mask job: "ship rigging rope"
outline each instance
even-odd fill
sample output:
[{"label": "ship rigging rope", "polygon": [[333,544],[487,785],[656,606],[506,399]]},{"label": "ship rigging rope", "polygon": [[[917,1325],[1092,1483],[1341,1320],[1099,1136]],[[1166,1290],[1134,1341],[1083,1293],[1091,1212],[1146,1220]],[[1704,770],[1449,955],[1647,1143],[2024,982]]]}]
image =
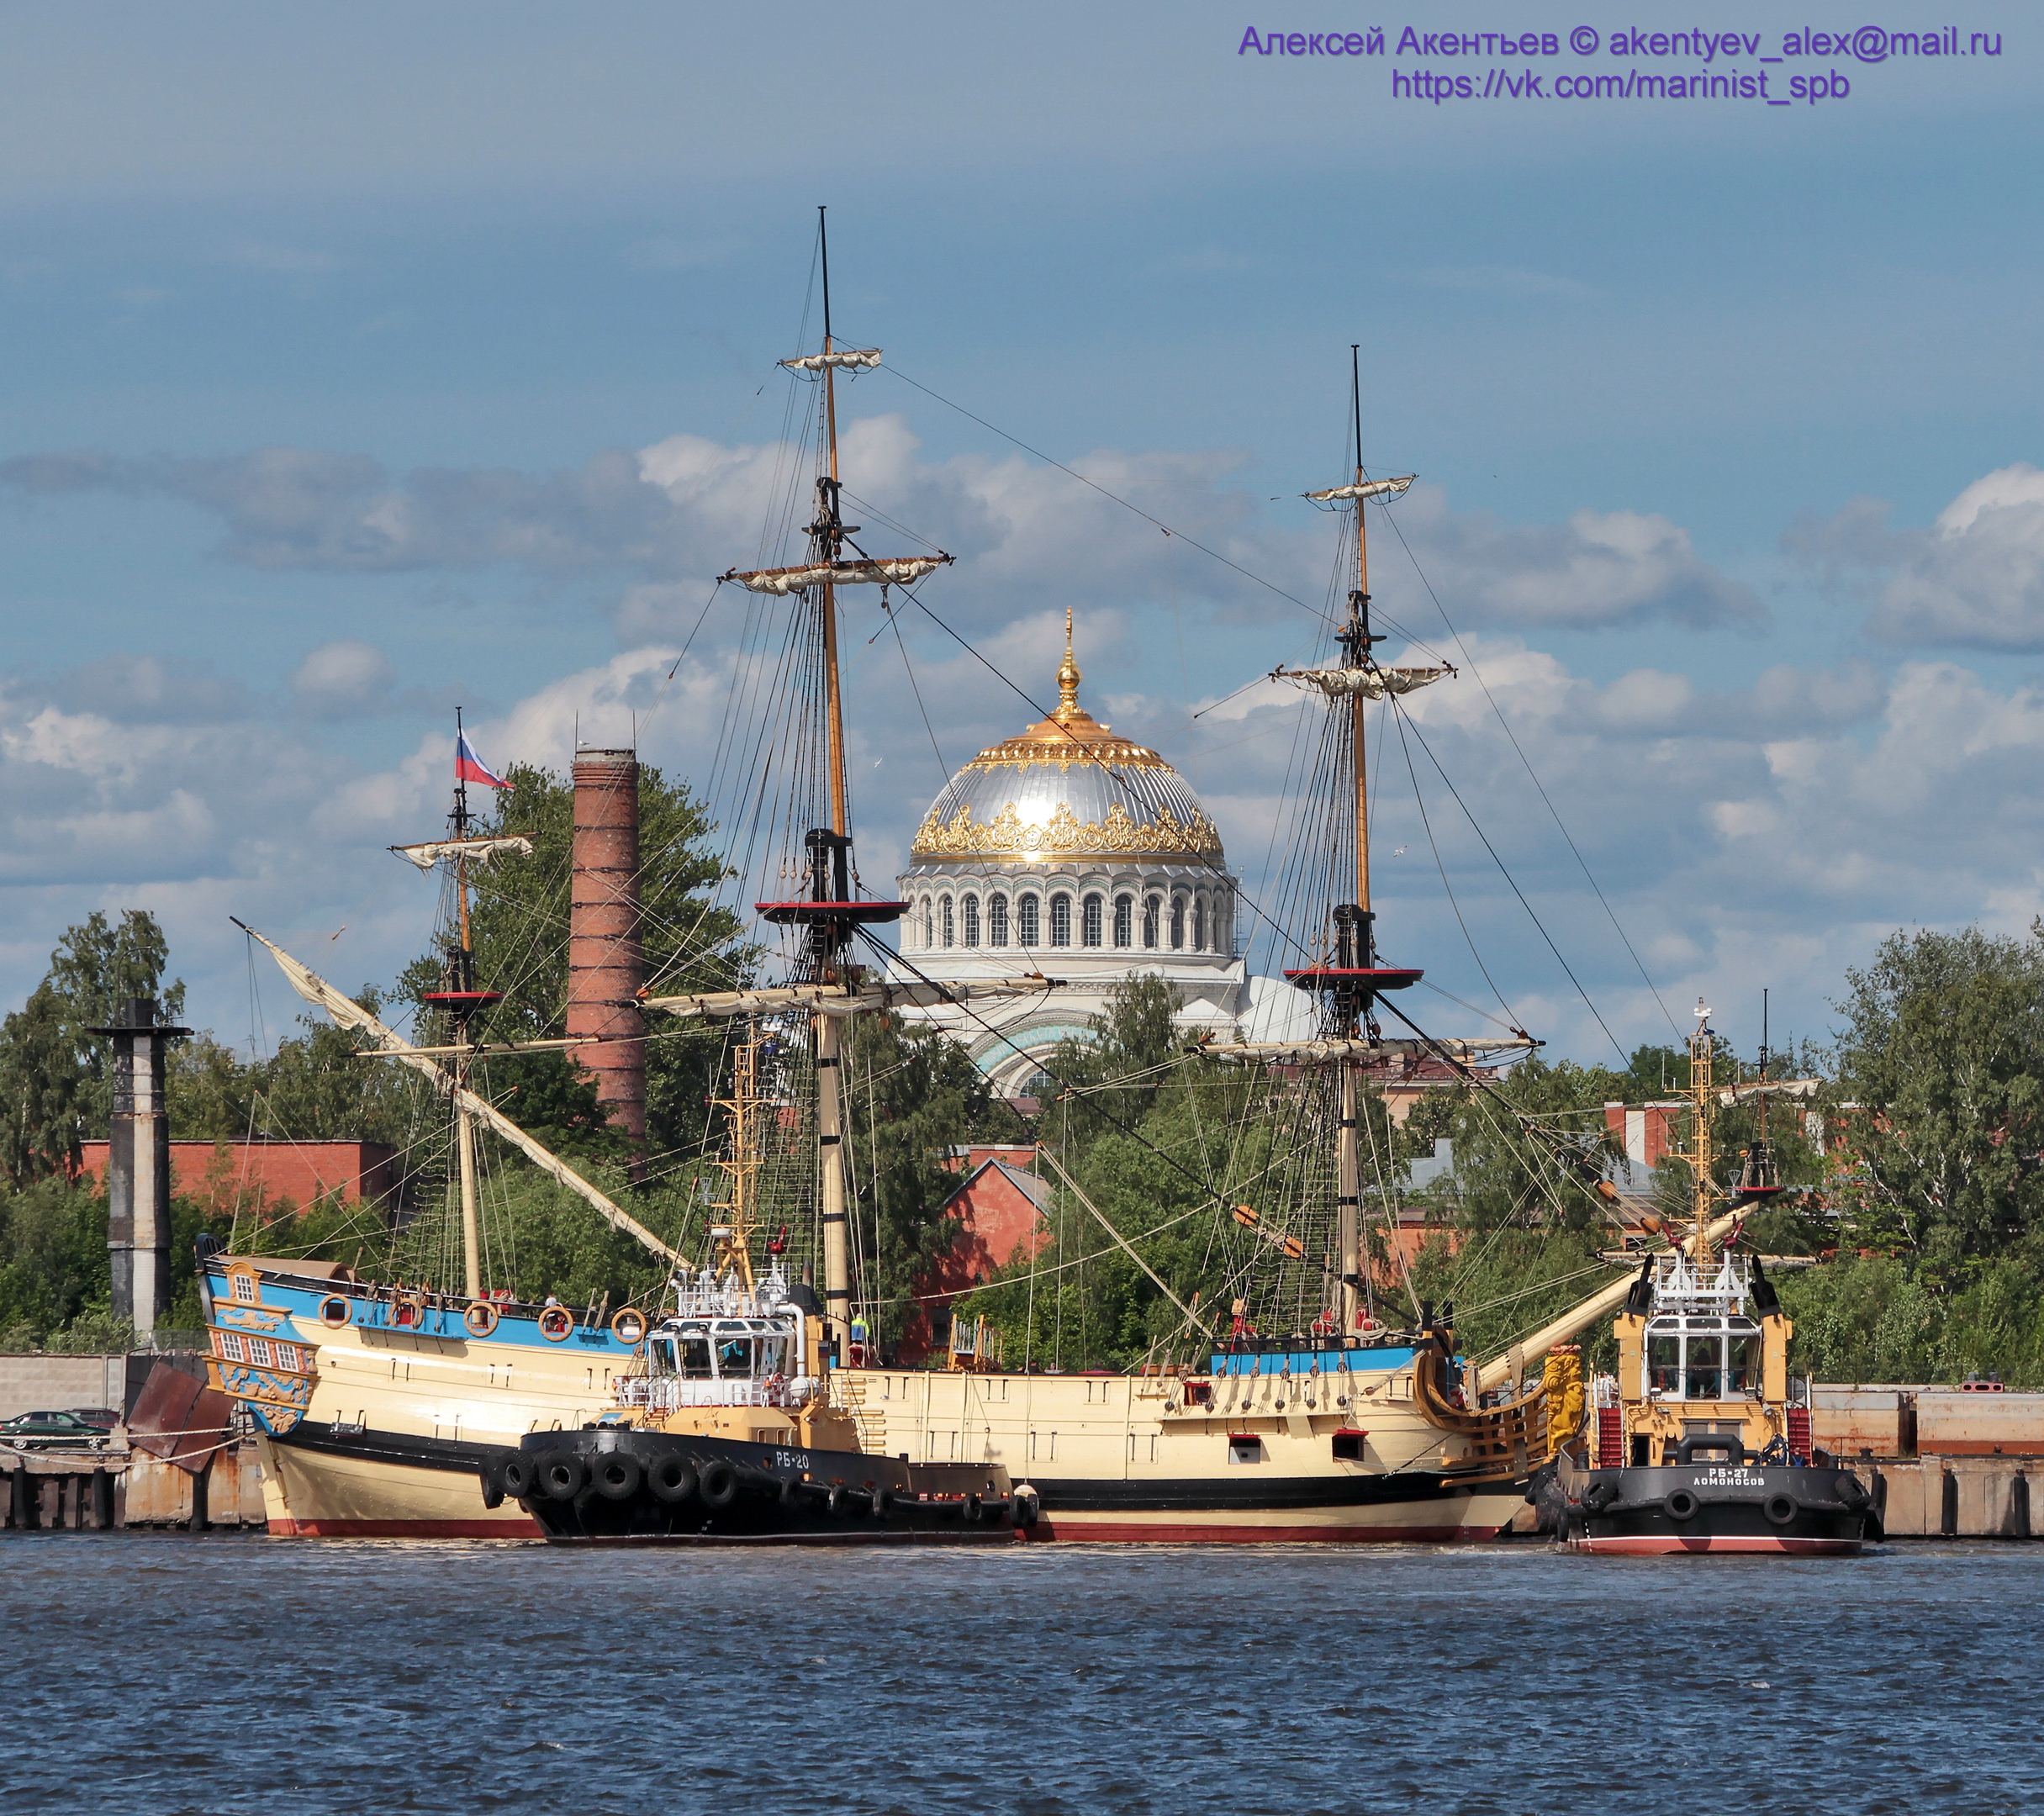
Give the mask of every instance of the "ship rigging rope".
[{"label": "ship rigging rope", "polygon": [[[1380,505],[1380,511],[1389,521],[1414,570],[1440,616],[1444,625],[1448,630],[1464,660],[1476,677],[1485,694],[1487,699],[1524,768],[1557,826],[1595,894],[1636,967],[1671,1027],[1675,1026],[1673,1021],[1637,953],[1592,872],[1546,790],[1502,710],[1473,659],[1470,655],[1466,644],[1447,615],[1438,596],[1413,553],[1394,514],[1384,509]],[[1331,615],[1321,609],[1312,606],[1282,588],[1252,573],[1181,531],[1176,530],[1133,503],[1080,472],[995,425],[968,409],[914,379],[897,365],[890,365],[881,368],[948,408],[954,410],[1035,457],[1054,467],[1138,515],[1158,528],[1168,536],[1175,536],[1258,584],[1265,587],[1328,623],[1334,622]],[[1584,990],[1551,938],[1528,902],[1493,848],[1478,827],[1478,834],[1499,864],[1499,868],[1533,920],[1536,926],[1569,977],[1570,980],[1591,1011],[1592,1015],[1618,1053],[1623,1064],[1628,1058]],[[1418,647],[1427,649],[1428,646],[1413,633],[1399,626],[1387,615],[1380,611],[1377,615],[1381,621],[1389,626],[1397,634],[1407,638]],[[1264,920],[1276,930],[1276,923],[1269,921],[1269,917],[1263,915],[1254,900],[1245,892],[1238,890],[1238,897],[1249,905],[1253,914]],[[957,633],[950,631],[949,626],[943,625],[917,597],[915,601],[920,608],[956,639]],[[1501,993],[1496,991],[1496,986],[1493,981],[1492,986],[1502,1006],[1505,1002]],[[1487,982],[1491,982],[1487,970],[1478,958],[1479,968],[1485,970]],[[1457,800],[1466,816],[1468,810],[1457,794]],[[1438,769],[1439,765],[1429,747],[1429,753],[1430,760],[1434,760]],[[1455,910],[1458,922],[1462,919],[1458,905]],[[959,638],[959,642],[969,650],[970,645],[964,645],[963,638]],[[1469,936],[1465,924],[1463,930],[1466,940]],[[987,664],[990,672],[1000,673]],[[1474,819],[1471,816],[1472,827],[1476,825]],[[1508,1016],[1511,1013],[1508,1004],[1507,1007]],[[1001,680],[1007,681],[1006,676],[1001,676]],[[1364,508],[1359,500],[1358,509]],[[904,534],[915,534],[905,530]],[[1443,771],[1444,782],[1447,779]],[[1453,793],[1453,785],[1450,782],[1450,786]],[[1471,942],[1472,955],[1475,948]],[[1009,686],[1013,686],[1012,682],[1008,682]],[[1454,900],[1450,895],[1451,905]],[[976,656],[978,652],[971,652]]]},{"label": "ship rigging rope", "polygon": [[1508,1018],[1506,1024],[1516,1032],[1524,1032],[1521,1019],[1504,997],[1478,951],[1448,877],[1413,764],[1403,715],[1390,715],[1397,725],[1401,748],[1425,834],[1446,896],[1472,958]]},{"label": "ship rigging rope", "polygon": [[1395,696],[1388,696],[1393,709],[1411,728],[1413,737],[1424,752],[1509,886],[1618,1055],[1622,1068],[1629,1064],[1629,1056],[1625,1053],[1544,924],[1435,755],[1403,703]]},{"label": "ship rigging rope", "polygon": [[1394,515],[1385,513],[1403,550],[1473,678],[1479,686],[1559,830],[1669,1026],[1680,1037],[1682,1034],[1566,825],[1474,659],[1409,546]]}]

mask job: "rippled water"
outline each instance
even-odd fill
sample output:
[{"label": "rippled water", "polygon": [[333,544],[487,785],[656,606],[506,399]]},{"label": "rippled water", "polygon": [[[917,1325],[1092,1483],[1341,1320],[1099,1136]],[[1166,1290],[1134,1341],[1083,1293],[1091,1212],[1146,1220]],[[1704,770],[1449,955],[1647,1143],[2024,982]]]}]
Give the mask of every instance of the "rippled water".
[{"label": "rippled water", "polygon": [[1057,1813],[1469,1812],[2003,1811],[2044,1808],[2036,1712],[2044,1676],[2044,1546],[1896,1546],[1856,1560],[1588,1560],[1532,1548],[1216,1551],[1039,1547],[965,1553],[559,1553],[535,1546],[46,1534],[0,1538],[6,1808],[152,1813],[530,1810],[545,1816],[661,1812]]}]

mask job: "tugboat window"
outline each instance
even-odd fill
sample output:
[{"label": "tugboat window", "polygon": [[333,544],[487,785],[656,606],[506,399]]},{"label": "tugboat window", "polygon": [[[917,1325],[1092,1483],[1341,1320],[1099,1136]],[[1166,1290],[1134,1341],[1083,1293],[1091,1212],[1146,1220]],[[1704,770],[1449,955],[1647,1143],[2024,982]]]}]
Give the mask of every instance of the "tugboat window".
[{"label": "tugboat window", "polygon": [[675,1344],[672,1339],[659,1339],[648,1345],[649,1370],[655,1375],[673,1375],[677,1372]]},{"label": "tugboat window", "polygon": [[1731,1396],[1759,1396],[1761,1386],[1762,1351],[1760,1334],[1734,1334],[1730,1340],[1727,1393]]},{"label": "tugboat window", "polygon": [[1677,1336],[1655,1332],[1649,1334],[1647,1360],[1647,1387],[1671,1396],[1681,1393],[1680,1341]]},{"label": "tugboat window", "polygon": [[753,1342],[748,1337],[720,1338],[717,1346],[717,1366],[719,1376],[724,1379],[748,1379],[752,1372]]},{"label": "tugboat window", "polygon": [[1703,1335],[1692,1333],[1685,1340],[1685,1397],[1693,1400],[1714,1400],[1722,1397],[1725,1341],[1720,1334]]},{"label": "tugboat window", "polygon": [[705,1335],[695,1334],[684,1336],[681,1340],[681,1373],[685,1378],[699,1380],[712,1378],[709,1338]]}]

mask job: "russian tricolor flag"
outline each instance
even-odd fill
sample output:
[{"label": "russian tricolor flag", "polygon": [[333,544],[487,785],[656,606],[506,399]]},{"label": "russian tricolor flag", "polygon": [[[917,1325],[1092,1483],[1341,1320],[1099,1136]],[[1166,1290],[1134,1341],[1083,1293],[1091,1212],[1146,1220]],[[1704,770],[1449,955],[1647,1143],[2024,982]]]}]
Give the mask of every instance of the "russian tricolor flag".
[{"label": "russian tricolor flag", "polygon": [[457,734],[455,766],[457,781],[462,783],[478,783],[501,789],[510,786],[508,782],[492,773],[476,755],[464,732]]}]

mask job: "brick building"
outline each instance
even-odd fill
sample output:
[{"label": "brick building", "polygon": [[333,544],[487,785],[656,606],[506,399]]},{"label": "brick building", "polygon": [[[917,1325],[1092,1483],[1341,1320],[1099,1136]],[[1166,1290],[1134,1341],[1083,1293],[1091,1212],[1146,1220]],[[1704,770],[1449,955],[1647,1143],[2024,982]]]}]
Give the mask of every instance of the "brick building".
[{"label": "brick building", "polygon": [[[261,1139],[239,1142],[172,1141],[170,1144],[173,1195],[199,1200],[218,1212],[288,1206],[300,1211],[322,1196],[338,1196],[340,1202],[379,1201],[394,1205],[401,1182],[397,1149],[387,1144],[367,1141]],[[80,1180],[103,1185],[108,1164],[108,1142],[83,1143]]]}]

